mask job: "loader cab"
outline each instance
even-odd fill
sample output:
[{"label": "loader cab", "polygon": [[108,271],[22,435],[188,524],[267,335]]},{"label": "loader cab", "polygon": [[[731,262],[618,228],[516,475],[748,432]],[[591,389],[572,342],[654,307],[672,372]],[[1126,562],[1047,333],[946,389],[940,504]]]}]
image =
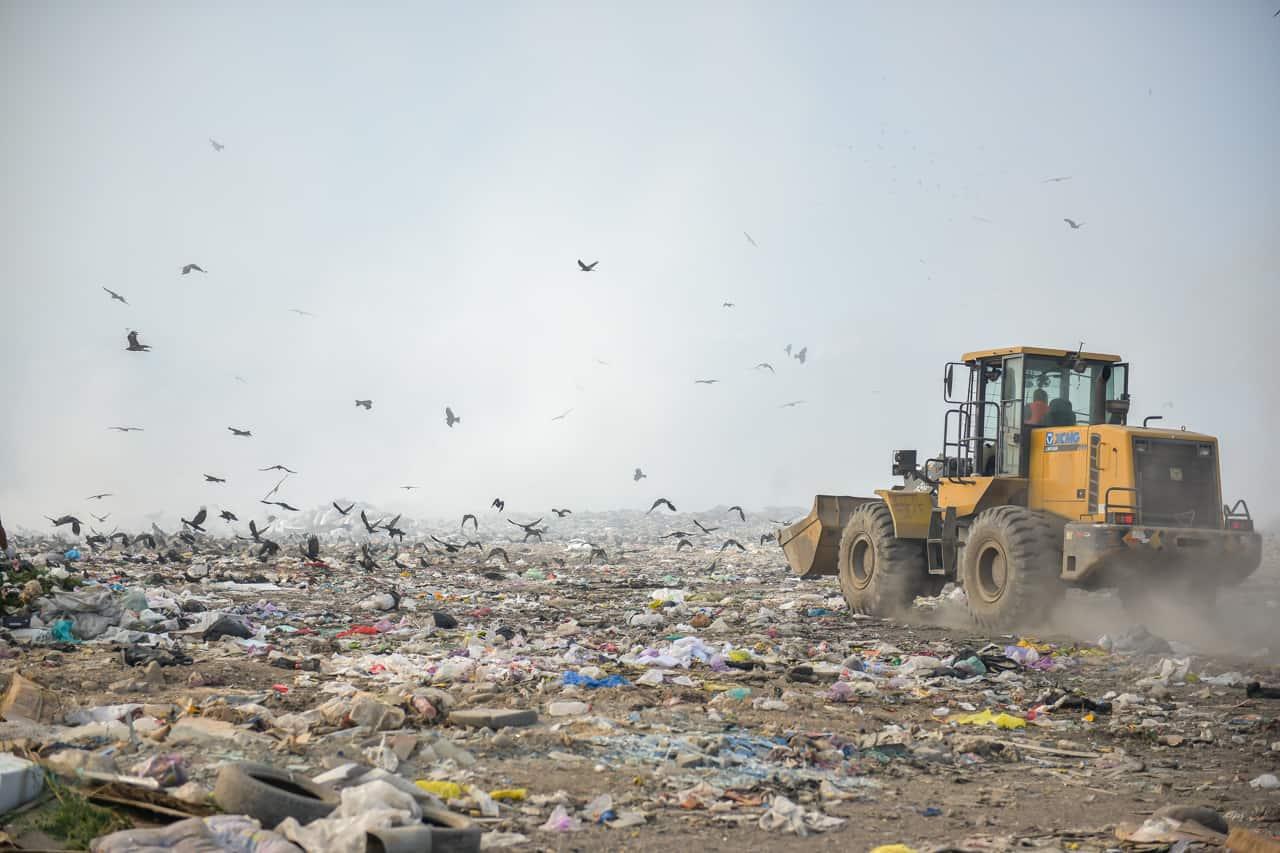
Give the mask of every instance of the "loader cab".
[{"label": "loader cab", "polygon": [[[1031,430],[1109,423],[1126,424],[1128,409],[1128,365],[1121,362],[1119,356],[1035,347],[1014,347],[966,354],[961,361],[947,364],[944,376],[944,399],[954,407],[947,412],[944,424],[944,450],[937,473],[951,480],[975,477],[1027,477]],[[962,392],[960,384],[966,367],[968,380]]]}]

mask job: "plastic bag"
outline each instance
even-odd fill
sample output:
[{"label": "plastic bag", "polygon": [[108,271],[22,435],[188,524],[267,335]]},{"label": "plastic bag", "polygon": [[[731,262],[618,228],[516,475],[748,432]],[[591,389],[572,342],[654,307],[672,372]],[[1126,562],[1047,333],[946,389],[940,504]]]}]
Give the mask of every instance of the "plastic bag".
[{"label": "plastic bag", "polygon": [[620,675],[610,675],[603,678],[593,678],[574,671],[567,671],[563,673],[562,680],[565,685],[577,685],[592,688],[629,686],[627,679]]}]

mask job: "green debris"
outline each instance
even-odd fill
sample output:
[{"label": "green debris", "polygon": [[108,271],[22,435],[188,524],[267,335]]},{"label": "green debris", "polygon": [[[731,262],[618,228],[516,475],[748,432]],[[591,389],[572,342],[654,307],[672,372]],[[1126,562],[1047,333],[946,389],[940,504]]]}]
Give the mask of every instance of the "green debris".
[{"label": "green debris", "polygon": [[20,825],[42,831],[62,842],[72,849],[86,850],[95,838],[119,830],[132,828],[132,821],[108,809],[91,804],[82,796],[59,782],[54,775],[46,773],[46,785],[53,798],[16,822]]}]

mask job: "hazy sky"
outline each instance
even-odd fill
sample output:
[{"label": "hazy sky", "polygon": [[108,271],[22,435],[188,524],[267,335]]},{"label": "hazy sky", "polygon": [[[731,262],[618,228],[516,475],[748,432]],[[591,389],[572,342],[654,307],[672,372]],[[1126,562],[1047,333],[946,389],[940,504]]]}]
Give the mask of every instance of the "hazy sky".
[{"label": "hazy sky", "polygon": [[[255,470],[279,462],[301,471],[280,493],[297,506],[358,497],[421,515],[479,510],[499,494],[513,507],[645,508],[660,494],[691,510],[723,503],[807,505],[815,491],[860,494],[889,483],[893,448],[938,452],[942,432],[941,365],[970,349],[1021,343],[1117,351],[1131,360],[1134,410],[1222,437],[1225,496],[1245,496],[1264,517],[1276,517],[1280,251],[1280,21],[1266,3],[497,3],[417,4],[0,2],[0,234],[0,518],[34,526],[44,514],[111,510],[124,522],[150,511],[228,506],[248,518],[275,477]],[[787,343],[810,348],[804,367],[781,352]],[[124,352],[129,327],[154,351]],[[452,431],[442,423],[446,404],[463,418]],[[99,506],[82,499],[101,490],[119,494]],[[576,259],[601,262],[591,275],[576,271]],[[252,428],[253,439],[232,438],[226,426]],[[145,426],[144,433],[107,432],[115,424]],[[178,275],[192,261],[209,274]]]}]

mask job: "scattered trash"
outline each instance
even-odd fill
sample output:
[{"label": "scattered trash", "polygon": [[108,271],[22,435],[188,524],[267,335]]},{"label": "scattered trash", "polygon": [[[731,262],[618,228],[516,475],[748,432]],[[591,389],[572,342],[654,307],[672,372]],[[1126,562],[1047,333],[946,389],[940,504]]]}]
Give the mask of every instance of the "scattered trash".
[{"label": "scattered trash", "polygon": [[[40,542],[42,562],[7,577],[1,654],[24,669],[10,678],[2,703],[6,743],[44,765],[21,764],[18,809],[52,783],[83,797],[57,816],[58,825],[108,853],[147,845],[219,845],[258,852],[505,849],[564,844],[589,849],[648,848],[673,827],[710,847],[729,826],[760,850],[810,842],[784,840],[840,832],[852,815],[899,816],[902,841],[877,848],[878,853],[914,853],[908,843],[956,830],[953,849],[1103,850],[1123,845],[1224,844],[1237,813],[1181,805],[1133,812],[1131,792],[1147,803],[1168,769],[1190,784],[1197,761],[1252,785],[1242,821],[1280,785],[1258,757],[1280,754],[1266,700],[1276,697],[1270,657],[1220,659],[1134,629],[1100,644],[917,628],[849,613],[834,582],[794,582],[773,550],[726,550],[713,567],[689,562],[701,539],[676,551],[669,514],[634,520],[646,533],[624,528],[589,541],[505,542],[503,556],[484,561],[495,525],[477,524],[486,548],[402,547],[313,514],[277,518],[268,536],[289,546],[259,560],[260,546],[198,534],[150,546],[84,548],[72,561],[65,543]],[[1088,831],[1064,827],[1052,806],[1031,826],[1000,825],[1009,790],[1028,803],[1060,795],[1064,782],[1098,815]],[[916,604],[946,614],[963,592],[954,586]],[[171,823],[158,829],[128,828],[148,807]],[[939,775],[960,785],[957,797],[918,780]],[[0,805],[13,797],[0,755]],[[41,814],[57,796],[47,794],[21,814]],[[307,556],[312,535],[322,543],[323,563]],[[1219,805],[1213,786],[1191,795]]]}]

